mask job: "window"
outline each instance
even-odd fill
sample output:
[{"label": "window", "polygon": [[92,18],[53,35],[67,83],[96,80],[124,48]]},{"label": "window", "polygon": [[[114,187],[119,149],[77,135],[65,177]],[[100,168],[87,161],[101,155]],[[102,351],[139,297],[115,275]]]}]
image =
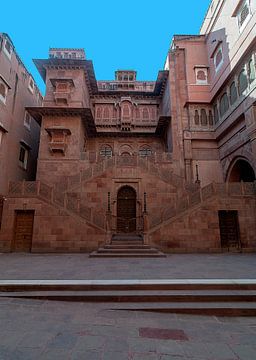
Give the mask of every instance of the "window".
[{"label": "window", "polygon": [[195,125],[199,125],[199,115],[198,110],[195,110],[194,119],[194,121]]},{"label": "window", "polygon": [[152,155],[152,151],[150,147],[144,147],[140,149],[139,152],[139,156],[144,157],[150,156]]},{"label": "window", "polygon": [[148,118],[149,120],[149,115],[148,108],[144,107],[143,110],[142,115],[143,119],[147,120]]},{"label": "window", "polygon": [[207,114],[205,109],[201,109],[201,125],[205,126],[205,124],[206,126],[208,121],[207,120]]},{"label": "window", "polygon": [[214,108],[214,120],[215,124],[218,123],[219,119],[219,115],[218,108],[217,104],[215,104],[213,110]]},{"label": "window", "polygon": [[5,55],[10,59],[11,59],[12,53],[12,47],[11,42],[7,39],[5,39],[4,43],[4,47],[3,47]]},{"label": "window", "polygon": [[31,76],[29,79],[29,81],[28,88],[32,94],[34,93],[34,89],[35,85],[33,80]]},{"label": "window", "polygon": [[237,90],[235,82],[231,82],[233,83],[230,86],[230,102],[232,106],[236,101],[237,99]]},{"label": "window", "polygon": [[220,115],[223,116],[227,111],[229,107],[229,103],[227,93],[224,93],[221,98],[220,101]]},{"label": "window", "polygon": [[217,48],[214,54],[214,64],[216,72],[220,69],[223,63],[223,53],[222,44],[220,44]]},{"label": "window", "polygon": [[27,169],[28,155],[28,150],[25,146],[21,145],[20,145],[19,162],[20,166],[24,169],[26,170]]},{"label": "window", "polygon": [[30,130],[31,122],[31,118],[30,114],[26,111],[25,110],[24,122],[24,126],[28,129]]},{"label": "window", "polygon": [[209,125],[213,125],[213,117],[212,112],[213,111],[209,110]]},{"label": "window", "polygon": [[1,100],[4,104],[6,103],[7,93],[8,89],[5,83],[0,79],[0,102]]},{"label": "window", "polygon": [[196,80],[196,84],[201,85],[207,85],[208,83],[207,74],[208,76],[207,72],[207,68],[195,68]]},{"label": "window", "polygon": [[255,79],[255,68],[254,61],[251,59],[249,62],[248,66],[249,72],[249,82],[252,83]]},{"label": "window", "polygon": [[249,0],[244,0],[246,1],[243,1],[239,9],[238,8],[237,16],[238,24],[240,31],[242,31],[248,22],[250,18],[251,12],[250,14],[250,9]]},{"label": "window", "polygon": [[106,146],[102,146],[100,150],[100,154],[102,157],[106,157],[108,158],[112,157],[112,148],[108,145],[104,145]]},{"label": "window", "polygon": [[240,73],[238,78],[239,90],[239,95],[242,95],[243,93],[247,88],[248,84],[247,75],[244,67]]}]

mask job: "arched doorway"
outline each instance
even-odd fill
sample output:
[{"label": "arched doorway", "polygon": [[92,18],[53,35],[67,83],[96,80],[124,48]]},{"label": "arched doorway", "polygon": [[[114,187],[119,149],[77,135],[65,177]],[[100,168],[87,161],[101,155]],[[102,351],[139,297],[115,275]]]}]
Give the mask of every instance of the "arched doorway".
[{"label": "arched doorway", "polygon": [[131,233],[136,231],[136,192],[132,187],[128,186],[124,186],[119,189],[117,196],[117,231],[120,233]]},{"label": "arched doorway", "polygon": [[249,163],[249,162],[244,159],[238,159],[233,165],[229,173],[228,180],[228,182],[238,182],[242,181],[247,182],[252,182],[256,179],[254,171],[252,167]]}]

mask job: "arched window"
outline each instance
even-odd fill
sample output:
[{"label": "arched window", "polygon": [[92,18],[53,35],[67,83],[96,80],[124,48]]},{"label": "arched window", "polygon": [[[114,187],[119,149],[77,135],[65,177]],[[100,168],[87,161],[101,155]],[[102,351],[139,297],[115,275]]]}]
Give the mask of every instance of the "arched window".
[{"label": "arched window", "polygon": [[97,107],[96,110],[96,117],[97,119],[101,119],[102,115],[102,111],[101,107]]},{"label": "arched window", "polygon": [[108,158],[112,157],[112,150],[111,146],[107,145],[103,145],[100,150],[100,154],[102,157],[106,157]]},{"label": "arched window", "polygon": [[229,105],[227,93],[224,93],[221,98],[220,101],[220,115],[223,116],[227,111],[229,107]]},{"label": "arched window", "polygon": [[150,156],[152,155],[152,151],[150,147],[146,146],[145,146],[140,149],[139,150],[139,156],[144,157]]},{"label": "arched window", "polygon": [[199,115],[198,110],[195,110],[194,119],[194,121],[195,125],[199,125]]},{"label": "arched window", "polygon": [[239,95],[243,95],[241,94],[247,89],[248,83],[247,77],[245,69],[242,69],[242,70],[239,75],[238,79],[239,87]]},{"label": "arched window", "polygon": [[140,119],[140,111],[138,107],[137,106],[135,111],[136,119]]},{"label": "arched window", "polygon": [[251,84],[255,79],[255,66],[253,61],[252,58],[249,62],[249,80]]},{"label": "arched window", "polygon": [[214,106],[214,122],[215,124],[218,123],[219,119],[218,107],[216,103]]},{"label": "arched window", "polygon": [[109,109],[108,107],[104,107],[103,115],[103,119],[109,119],[110,118],[110,114]]},{"label": "arched window", "polygon": [[213,115],[211,110],[209,110],[209,125],[213,125]]},{"label": "arched window", "polygon": [[149,115],[148,108],[144,107],[143,110],[143,119],[146,119],[144,120],[149,119]]},{"label": "arched window", "polygon": [[201,109],[201,125],[205,126],[206,124],[207,126],[207,116],[206,111],[205,109]]},{"label": "arched window", "polygon": [[231,82],[233,83],[230,86],[230,102],[232,106],[236,101],[237,99],[237,90],[235,82]]}]

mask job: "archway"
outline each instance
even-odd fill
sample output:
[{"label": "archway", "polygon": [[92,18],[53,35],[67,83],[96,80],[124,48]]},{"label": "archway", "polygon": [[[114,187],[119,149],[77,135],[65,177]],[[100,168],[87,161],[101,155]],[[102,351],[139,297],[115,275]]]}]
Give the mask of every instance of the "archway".
[{"label": "archway", "polygon": [[132,187],[128,186],[124,186],[119,189],[117,196],[117,231],[120,233],[131,233],[136,231],[136,192]]},{"label": "archway", "polygon": [[236,160],[231,168],[231,169],[228,176],[228,182],[238,182],[242,181],[247,182],[252,182],[256,179],[254,171],[252,167],[249,163],[249,162],[244,159],[239,158],[241,159]]}]

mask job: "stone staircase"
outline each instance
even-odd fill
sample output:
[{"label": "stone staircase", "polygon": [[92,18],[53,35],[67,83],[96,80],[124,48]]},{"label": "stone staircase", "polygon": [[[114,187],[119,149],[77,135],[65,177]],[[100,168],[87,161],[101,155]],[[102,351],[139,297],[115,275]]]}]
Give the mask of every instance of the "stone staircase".
[{"label": "stone staircase", "polygon": [[112,236],[111,243],[106,245],[91,253],[90,257],[96,258],[94,257],[102,258],[117,257],[121,258],[126,257],[140,257],[147,258],[166,257],[163,253],[154,248],[153,248],[148,245],[144,244],[142,235],[132,234],[117,234]]},{"label": "stone staircase", "polygon": [[105,303],[105,308],[113,310],[142,311],[188,314],[226,316],[256,316],[256,279],[179,279],[115,280],[111,280],[0,280],[0,298],[14,298],[79,302],[87,302],[91,303],[98,302]]}]

